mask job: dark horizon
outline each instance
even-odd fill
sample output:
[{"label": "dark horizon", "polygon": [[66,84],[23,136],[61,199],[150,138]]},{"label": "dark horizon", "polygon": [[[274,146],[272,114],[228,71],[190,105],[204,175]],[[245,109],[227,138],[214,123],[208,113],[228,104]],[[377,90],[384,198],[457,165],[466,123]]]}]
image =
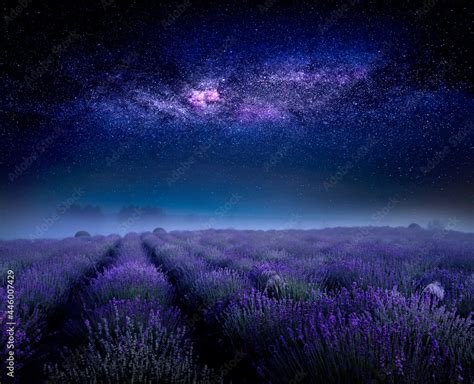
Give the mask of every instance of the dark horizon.
[{"label": "dark horizon", "polygon": [[383,209],[375,213],[366,221],[352,221],[350,217],[335,217],[328,215],[313,218],[296,214],[276,216],[250,215],[244,216],[230,213],[225,209],[211,215],[197,214],[162,213],[158,215],[148,215],[145,207],[137,207],[125,215],[118,212],[101,213],[97,215],[72,215],[60,210],[44,215],[39,215],[29,222],[24,216],[9,220],[9,228],[3,230],[0,239],[4,240],[25,239],[31,240],[45,238],[62,238],[73,237],[77,231],[85,231],[94,236],[116,234],[123,236],[130,232],[139,233],[151,232],[158,227],[166,231],[229,230],[281,231],[290,230],[317,230],[342,228],[363,230],[367,228],[407,228],[415,223],[423,230],[429,230],[441,233],[456,232],[473,233],[472,226],[472,221],[469,216],[463,220],[458,217],[431,217],[431,212],[419,216],[417,220],[410,220],[400,215],[391,215],[390,220],[385,217],[389,213]]}]

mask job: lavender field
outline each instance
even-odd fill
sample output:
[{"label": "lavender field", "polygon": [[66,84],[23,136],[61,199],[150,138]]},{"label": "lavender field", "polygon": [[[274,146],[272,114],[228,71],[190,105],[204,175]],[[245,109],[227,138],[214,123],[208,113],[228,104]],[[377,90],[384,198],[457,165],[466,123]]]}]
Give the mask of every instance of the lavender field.
[{"label": "lavender field", "polygon": [[[215,230],[167,233],[159,228],[152,233],[70,238],[62,240],[4,241],[0,242],[0,260],[2,272],[2,371],[13,365],[14,377],[7,377],[11,382],[30,383],[364,383],[471,383],[473,379],[474,235],[450,231],[438,232],[414,228],[343,228],[305,231],[251,231]],[[10,322],[15,323],[13,336],[6,331]]]}]

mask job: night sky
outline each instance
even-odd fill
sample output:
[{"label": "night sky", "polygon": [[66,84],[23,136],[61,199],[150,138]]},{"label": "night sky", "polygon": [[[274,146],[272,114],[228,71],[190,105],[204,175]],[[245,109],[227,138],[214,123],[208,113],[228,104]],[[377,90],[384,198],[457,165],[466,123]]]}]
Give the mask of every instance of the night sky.
[{"label": "night sky", "polygon": [[[3,7],[0,92],[1,150],[0,208],[3,237],[25,237],[64,202],[98,206],[106,216],[126,206],[159,207],[170,217],[182,217],[181,227],[199,227],[202,218],[209,226],[275,228],[297,226],[406,225],[413,221],[423,224],[434,218],[455,220],[458,230],[474,230],[474,149],[472,113],[473,103],[469,44],[471,40],[468,2],[411,2],[393,7],[390,2],[297,2],[290,7],[279,1],[203,2],[184,0],[166,5],[105,1],[52,3],[12,1]],[[43,233],[46,237],[61,233],[60,221]]]}]

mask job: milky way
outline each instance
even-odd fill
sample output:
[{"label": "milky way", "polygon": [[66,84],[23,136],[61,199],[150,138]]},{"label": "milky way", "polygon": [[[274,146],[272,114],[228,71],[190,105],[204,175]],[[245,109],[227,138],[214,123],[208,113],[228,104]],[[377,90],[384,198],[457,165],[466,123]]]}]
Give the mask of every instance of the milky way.
[{"label": "milky way", "polygon": [[[2,188],[7,200],[30,191],[41,201],[52,184],[58,192],[48,197],[48,205],[66,195],[71,186],[80,183],[90,190],[84,202],[115,206],[135,202],[188,211],[209,211],[222,204],[236,191],[247,197],[235,208],[242,213],[255,212],[256,206],[267,212],[340,212],[364,212],[365,219],[394,196],[401,196],[412,205],[436,204],[440,211],[472,207],[473,155],[471,83],[467,75],[466,47],[463,41],[466,23],[463,7],[413,5],[410,9],[378,8],[351,2],[333,6],[305,4],[288,8],[276,1],[258,4],[204,6],[175,4],[165,7],[128,6],[115,3],[77,8],[33,4],[7,26],[7,44],[2,85],[3,136],[2,149],[6,155],[1,170],[7,180],[23,158],[28,158],[36,144],[58,130],[61,134],[33,163]],[[462,134],[462,139],[454,146],[448,143]]]}]

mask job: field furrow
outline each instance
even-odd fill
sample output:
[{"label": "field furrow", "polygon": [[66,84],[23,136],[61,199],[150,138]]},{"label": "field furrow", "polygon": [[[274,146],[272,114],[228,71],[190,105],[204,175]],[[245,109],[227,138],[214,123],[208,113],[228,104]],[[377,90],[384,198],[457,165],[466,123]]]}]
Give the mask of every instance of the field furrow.
[{"label": "field furrow", "polygon": [[113,265],[91,280],[82,295],[83,307],[83,320],[81,333],[85,336],[83,344],[64,352],[59,363],[51,363],[46,366],[49,383],[83,383],[87,382],[110,383],[208,383],[213,380],[213,373],[205,366],[199,364],[186,328],[184,319],[179,310],[173,306],[174,290],[163,273],[151,264],[144,249],[139,235],[131,234],[123,238],[117,253],[117,258]]},{"label": "field furrow", "polygon": [[[52,257],[47,257],[43,260],[35,260],[28,268],[21,270],[19,274],[15,276],[14,291],[14,312],[11,319],[9,313],[2,310],[0,318],[5,329],[7,323],[11,322],[15,323],[15,347],[14,352],[18,363],[16,367],[18,377],[23,377],[27,380],[39,371],[38,365],[45,357],[50,342],[69,309],[68,305],[84,280],[89,276],[94,274],[103,265],[109,262],[110,255],[118,240],[117,236],[110,236],[76,241],[72,244],[60,244],[65,247],[63,252],[55,252]],[[2,363],[6,362],[6,357],[9,353],[6,338],[2,342]],[[1,289],[2,297],[8,295],[8,289]],[[7,337],[7,333],[2,333],[2,337]]]},{"label": "field furrow", "polygon": [[[395,384],[428,383],[469,383],[474,377],[472,363],[474,352],[474,243],[472,235],[453,232],[433,241],[433,232],[421,230],[378,228],[355,241],[356,229],[340,229],[316,231],[201,231],[130,233],[122,238],[114,236],[39,242],[18,242],[15,246],[26,249],[23,255],[11,242],[0,243],[1,258],[10,251],[18,259],[5,264],[6,281],[0,292],[6,304],[9,299],[9,289],[14,285],[14,317],[18,322],[14,338],[17,382],[52,383],[148,384],[161,383],[199,384],[308,383],[364,383],[371,382]],[[3,307],[0,315],[5,330],[10,312]],[[3,333],[3,356],[6,363],[8,334]],[[18,267],[12,284],[7,271]],[[35,245],[44,258],[33,252]]]}]

